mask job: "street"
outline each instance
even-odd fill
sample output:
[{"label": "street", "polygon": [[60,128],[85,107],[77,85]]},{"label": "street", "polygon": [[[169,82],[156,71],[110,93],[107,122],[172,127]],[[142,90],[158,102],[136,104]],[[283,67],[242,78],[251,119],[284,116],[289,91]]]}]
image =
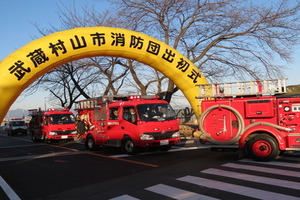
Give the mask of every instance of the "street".
[{"label": "street", "polygon": [[133,156],[125,155],[118,149],[107,147],[93,152],[86,150],[83,144],[78,142],[63,142],[47,144],[43,143],[33,143],[29,136],[20,136],[10,137],[0,130],[0,199],[86,199],[103,199],[128,200],[141,199],[145,200],[182,199],[271,199],[300,199],[300,154],[286,154],[271,162],[257,162],[247,159],[238,159],[238,152],[211,152],[209,146],[199,147],[195,146],[190,140],[173,148],[168,152],[154,151],[149,152],[145,151]]}]

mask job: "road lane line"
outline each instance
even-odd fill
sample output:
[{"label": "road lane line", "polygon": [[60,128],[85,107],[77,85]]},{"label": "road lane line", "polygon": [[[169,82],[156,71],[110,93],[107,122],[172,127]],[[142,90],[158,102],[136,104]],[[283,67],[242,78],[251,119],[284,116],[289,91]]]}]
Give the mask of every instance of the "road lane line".
[{"label": "road lane line", "polygon": [[230,171],[222,170],[218,169],[211,168],[201,171],[201,173],[209,174],[214,175],[232,178],[242,180],[254,182],[271,185],[288,188],[293,189],[300,190],[300,182],[289,181],[285,180],[271,178],[258,176],[254,175],[247,174],[243,173],[239,173]]},{"label": "road lane line", "polygon": [[63,149],[69,150],[75,152],[80,151],[76,149],[75,149],[62,146],[55,145],[51,144],[47,144],[45,145],[50,146]]},{"label": "road lane line", "polygon": [[221,166],[223,166],[233,168],[240,169],[244,169],[248,170],[261,172],[273,174],[280,175],[295,177],[299,177],[300,179],[300,172],[288,170],[277,169],[273,168],[262,167],[258,166],[244,165],[232,163],[227,163]]},{"label": "road lane line", "polygon": [[[34,156],[25,156],[6,158],[0,158],[0,162],[3,161],[19,160],[26,159],[34,159],[50,157],[56,156],[71,155],[72,153],[68,152],[70,153],[64,154],[66,153],[58,154],[52,153],[50,154]],[[107,156],[101,154],[91,153],[87,153],[87,154],[96,156],[101,157],[113,159],[125,162],[127,162],[142,165],[144,165],[152,167],[159,167],[159,165],[152,164],[136,161],[129,160],[125,159],[119,157]],[[65,149],[71,151],[72,151],[76,154],[78,154],[83,153],[79,151],[79,150],[62,146],[54,145],[50,144],[46,144],[44,145],[51,146],[57,148]],[[86,153],[85,151],[84,153]]]},{"label": "road lane line", "polygon": [[205,200],[217,200],[219,199],[215,198],[204,195],[199,194],[185,190],[180,189],[163,184],[159,184],[146,188],[145,189],[149,191],[163,195],[174,199],[181,200],[194,200],[198,199]]},{"label": "road lane line", "polygon": [[143,162],[136,161],[124,159],[119,157],[108,156],[100,154],[93,153],[89,153],[87,154],[92,155],[105,158],[117,160],[125,162],[133,163],[135,164],[148,166],[153,167],[159,167],[159,165],[152,164]]},{"label": "road lane line", "polygon": [[27,145],[22,145],[8,146],[0,147],[0,149],[4,149],[15,148],[30,147],[33,146],[37,146],[46,145],[44,144],[31,144]]},{"label": "road lane line", "polygon": [[14,137],[5,135],[1,135],[0,133],[0,136],[14,139],[19,140],[27,141],[31,142],[32,140],[25,138]]},{"label": "road lane line", "polygon": [[0,158],[0,162],[10,161],[21,160],[30,160],[44,158],[60,156],[67,156],[72,155],[83,154],[87,152],[57,152],[55,153],[51,153],[38,155],[34,155],[22,156],[14,157]]},{"label": "road lane line", "polygon": [[[176,152],[183,151],[193,150],[200,149],[205,149],[201,147],[177,147],[173,146],[168,152]],[[140,156],[146,155],[163,154],[167,153],[167,152],[161,151],[153,151],[155,152],[149,151],[151,152],[145,152],[137,154]],[[112,155],[112,157],[117,157],[122,158],[126,157],[130,157],[133,155],[123,154],[119,154],[117,155]]]},{"label": "road lane line", "polygon": [[9,199],[12,200],[21,200],[20,198],[12,189],[6,182],[2,177],[1,175],[0,177],[0,185],[3,190],[6,194]]},{"label": "road lane line", "polygon": [[219,181],[212,180],[194,176],[186,176],[176,179],[178,180],[193,184],[200,186],[209,188],[237,194],[254,198],[268,200],[300,200],[300,198],[298,197],[291,196],[273,192],[271,192],[259,189],[256,189],[248,187],[232,184]]}]

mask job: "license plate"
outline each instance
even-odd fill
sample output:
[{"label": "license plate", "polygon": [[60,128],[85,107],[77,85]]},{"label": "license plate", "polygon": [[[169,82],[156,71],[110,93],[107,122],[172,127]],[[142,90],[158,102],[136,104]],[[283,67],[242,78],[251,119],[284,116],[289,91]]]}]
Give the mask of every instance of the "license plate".
[{"label": "license plate", "polygon": [[62,139],[67,139],[69,137],[67,136],[61,136]]},{"label": "license plate", "polygon": [[168,145],[169,144],[169,140],[161,140],[160,143],[160,145]]}]

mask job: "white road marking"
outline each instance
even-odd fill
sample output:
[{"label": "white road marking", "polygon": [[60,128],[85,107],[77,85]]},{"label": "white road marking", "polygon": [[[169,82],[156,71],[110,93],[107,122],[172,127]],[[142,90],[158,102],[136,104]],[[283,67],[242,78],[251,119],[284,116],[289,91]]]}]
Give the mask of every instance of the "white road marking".
[{"label": "white road marking", "polygon": [[211,174],[214,175],[232,178],[242,180],[260,183],[265,184],[273,185],[277,186],[282,187],[293,189],[300,190],[300,182],[296,182],[278,179],[271,178],[258,176],[242,173],[233,172],[229,171],[211,168],[201,171],[201,173]]},{"label": "white road marking", "polygon": [[6,194],[9,199],[12,200],[21,200],[20,198],[12,189],[0,175],[0,185],[3,190]]},{"label": "white road marking", "polygon": [[112,200],[140,200],[129,195],[123,195],[115,198],[109,199]]},{"label": "white road marking", "polygon": [[[260,164],[267,165],[271,165],[278,166],[287,167],[300,169],[300,165],[299,163],[283,162],[276,161],[266,162],[258,162],[253,160],[247,159],[243,159],[238,162],[251,163]],[[300,158],[296,159],[300,162]]]},{"label": "white road marking", "polygon": [[210,197],[205,195],[203,195],[188,191],[180,189],[163,184],[159,184],[146,188],[145,189],[149,191],[163,195],[174,199],[181,200],[217,200],[217,198]]},{"label": "white road marking", "polygon": [[176,179],[178,180],[205,187],[228,192],[259,199],[270,200],[300,200],[300,198],[296,197],[268,191],[257,189],[252,188],[238,185],[226,183],[224,182],[207,179],[193,176],[186,176]]},{"label": "white road marking", "polygon": [[[239,169],[244,169],[248,170],[261,172],[273,174],[280,175],[282,175],[294,177],[299,177],[300,179],[300,172],[288,170],[277,169],[273,168],[261,167],[259,166],[243,165],[231,163],[229,163],[222,165],[222,166]],[[294,164],[290,163],[291,166]]]}]

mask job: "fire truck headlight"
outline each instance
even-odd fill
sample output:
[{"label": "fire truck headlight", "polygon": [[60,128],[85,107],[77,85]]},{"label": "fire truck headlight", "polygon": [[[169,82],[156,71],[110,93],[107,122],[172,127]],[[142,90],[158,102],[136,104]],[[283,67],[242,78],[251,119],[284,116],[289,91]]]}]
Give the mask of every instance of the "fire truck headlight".
[{"label": "fire truck headlight", "polygon": [[179,132],[175,132],[172,136],[172,138],[175,138],[180,137],[180,133]]},{"label": "fire truck headlight", "polygon": [[152,135],[144,134],[140,134],[140,139],[143,140],[154,140],[154,137]]},{"label": "fire truck headlight", "polygon": [[57,132],[49,132],[49,135],[57,135]]},{"label": "fire truck headlight", "polygon": [[77,131],[72,131],[71,134],[77,134]]}]

